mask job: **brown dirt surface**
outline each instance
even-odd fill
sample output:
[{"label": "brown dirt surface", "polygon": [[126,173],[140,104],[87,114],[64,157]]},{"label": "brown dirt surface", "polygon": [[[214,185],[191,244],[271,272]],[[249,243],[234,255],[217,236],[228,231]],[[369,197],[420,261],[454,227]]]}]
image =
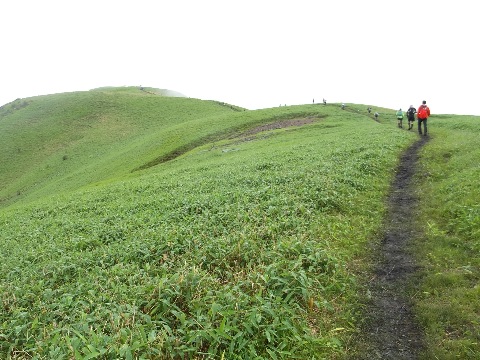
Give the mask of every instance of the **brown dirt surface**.
[{"label": "brown dirt surface", "polygon": [[417,211],[418,198],[414,189],[413,178],[419,157],[418,153],[422,146],[428,141],[428,137],[422,137],[411,146],[402,156],[388,198],[388,209],[385,222],[383,239],[378,249],[375,249],[376,264],[374,270],[374,277],[370,285],[371,296],[366,313],[368,320],[364,331],[371,348],[364,358],[373,359],[418,359],[423,349],[423,332],[418,323],[412,310],[412,299],[408,296],[412,291],[412,277],[418,269],[411,251],[414,240],[421,237],[421,233],[415,224],[415,215]]},{"label": "brown dirt surface", "polygon": [[273,123],[267,124],[262,125],[249,130],[243,133],[244,136],[257,134],[258,133],[277,129],[296,126],[300,126],[311,123],[319,119],[318,117],[308,117],[302,118],[293,119],[278,121]]}]

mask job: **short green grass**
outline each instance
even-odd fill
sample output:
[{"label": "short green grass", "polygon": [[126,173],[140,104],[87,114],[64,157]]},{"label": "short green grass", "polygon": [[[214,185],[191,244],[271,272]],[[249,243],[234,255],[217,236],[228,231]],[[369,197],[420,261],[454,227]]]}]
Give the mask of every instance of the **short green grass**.
[{"label": "short green grass", "polygon": [[417,246],[418,258],[423,267],[416,296],[419,316],[426,330],[428,347],[424,359],[480,359],[480,185],[480,148],[478,147],[480,135],[480,122],[478,117],[442,115],[433,117],[428,125],[432,128],[433,138],[422,151],[421,169],[418,174],[419,186],[417,190],[421,200],[420,226],[424,229],[425,237],[419,240]]},{"label": "short green grass", "polygon": [[[379,123],[366,113],[366,105],[348,104],[344,111],[339,104],[294,106],[252,111],[213,101],[166,97],[157,89],[104,88],[91,91],[21,99],[0,108],[0,295],[0,358],[27,359],[181,359],[309,359],[355,357],[363,306],[365,275],[370,269],[371,242],[378,241],[384,214],[384,200],[400,155],[416,138],[416,134],[395,128],[394,110],[380,109]],[[417,219],[426,236],[418,240],[416,250],[423,269],[412,294],[416,300],[416,310],[428,337],[425,358],[479,358],[479,244],[478,135],[480,130],[477,117],[433,115],[429,125],[432,138],[423,150],[417,180],[422,212]],[[294,118],[314,119],[309,124],[246,135],[249,128]]]},{"label": "short green grass", "polygon": [[[84,168],[63,177],[69,184],[65,189],[79,186],[77,190],[55,195],[46,191],[53,188],[52,179],[45,177],[44,191],[0,210],[0,287],[2,306],[0,317],[0,353],[2,357],[47,359],[88,358],[242,359],[249,358],[293,359],[340,358],[352,351],[351,338],[356,334],[361,318],[361,285],[357,278],[365,269],[369,242],[379,233],[384,211],[384,198],[400,153],[415,139],[415,135],[375,122],[362,111],[342,111],[337,107],[307,105],[257,111],[234,111],[191,119],[186,127],[164,125],[171,134],[178,132],[177,148],[193,143],[197,145],[171,161],[154,163],[142,170],[130,171],[162,155],[148,140],[139,161],[126,157],[124,166],[95,184],[69,178],[84,177]],[[249,128],[279,120],[300,117],[316,119],[313,123],[250,135],[241,135]],[[110,153],[105,144],[103,159],[89,165],[100,172],[104,156],[115,161],[119,145],[112,144]],[[143,140],[157,137],[150,126],[144,135],[132,140],[140,150]]]}]

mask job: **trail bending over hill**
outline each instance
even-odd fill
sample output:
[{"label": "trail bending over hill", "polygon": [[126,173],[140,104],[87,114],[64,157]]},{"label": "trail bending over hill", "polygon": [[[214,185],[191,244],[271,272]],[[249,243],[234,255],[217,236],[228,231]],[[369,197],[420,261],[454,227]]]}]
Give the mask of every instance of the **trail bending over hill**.
[{"label": "trail bending over hill", "polygon": [[415,172],[419,149],[429,140],[423,137],[416,142],[402,155],[388,200],[388,212],[386,217],[384,238],[378,250],[378,261],[372,286],[372,300],[368,313],[370,320],[368,331],[373,344],[375,348],[375,352],[369,356],[384,359],[416,359],[423,347],[423,335],[412,312],[411,299],[407,297],[408,282],[411,275],[418,269],[409,250],[411,242],[420,235],[414,224],[414,218],[418,200],[413,188],[412,179]]}]

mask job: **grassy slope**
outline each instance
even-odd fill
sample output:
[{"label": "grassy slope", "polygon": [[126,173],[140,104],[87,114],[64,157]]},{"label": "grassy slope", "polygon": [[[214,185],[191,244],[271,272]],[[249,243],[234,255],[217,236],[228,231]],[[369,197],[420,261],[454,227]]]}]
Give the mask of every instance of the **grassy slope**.
[{"label": "grassy slope", "polygon": [[436,116],[429,122],[434,137],[423,150],[422,159],[422,168],[419,174],[419,194],[422,206],[422,212],[420,224],[425,229],[425,237],[417,243],[418,258],[424,269],[419,280],[420,286],[416,295],[420,316],[427,333],[428,348],[424,358],[452,359],[456,358],[469,359],[478,359],[480,355],[480,237],[480,169],[479,165],[480,153],[479,143],[480,133],[480,124],[478,116]]},{"label": "grassy slope", "polygon": [[[221,123],[222,116],[236,112],[231,108],[214,102],[191,99],[158,96],[133,88],[108,88],[90,91],[43,96],[17,101],[3,107],[0,113],[0,162],[2,170],[0,174],[0,199],[5,203],[21,200],[29,200],[61,191],[75,189],[81,186],[124,175],[183,142],[188,142],[197,136],[233,125]],[[184,131],[185,127],[194,130],[198,123],[209,117],[217,118],[208,122],[213,127],[189,133]]]},{"label": "grassy slope", "polygon": [[[194,354],[200,352],[287,357],[290,351],[302,358],[313,353],[328,357],[350,352],[349,337],[357,330],[359,292],[355,275],[364,269],[366,244],[374,238],[383,214],[382,200],[399,153],[416,135],[393,129],[394,119],[381,117],[382,126],[366,116],[364,106],[351,105],[343,112],[336,106],[301,106],[241,112],[214,102],[156,96],[128,88],[57,95],[21,100],[0,109],[0,196],[4,208],[0,213],[0,287],[3,306],[0,318],[0,354],[39,354],[45,358],[102,353],[107,357],[137,355],[154,356],[160,353]],[[419,177],[426,235],[417,246],[424,269],[417,294],[419,313],[428,335],[427,358],[475,358],[479,355],[478,222],[478,117],[434,116],[430,122],[432,138],[424,152]],[[250,141],[225,139],[254,125],[285,118],[310,116],[317,113],[323,119],[305,127],[260,134]],[[191,151],[173,161],[131,173],[135,169],[178,149]],[[66,194],[53,196],[60,188]]]},{"label": "grassy slope", "polygon": [[[350,336],[357,330],[359,291],[355,276],[361,269],[368,243],[375,236],[383,216],[383,198],[400,151],[414,140],[414,135],[375,122],[367,116],[363,106],[342,111],[336,106],[298,106],[218,115],[218,108],[205,115],[214,104],[183,100],[175,110],[196,112],[181,127],[173,115],[154,133],[147,125],[143,134],[128,142],[119,135],[115,139],[105,138],[101,156],[92,162],[67,140],[55,159],[67,149],[100,172],[108,159],[119,167],[113,174],[98,176],[97,180],[117,178],[106,183],[57,196],[50,192],[59,185],[51,178],[44,176],[42,192],[23,200],[46,198],[33,204],[4,208],[0,214],[0,283],[3,307],[0,320],[0,354],[39,354],[44,357],[91,356],[99,353],[108,358],[135,356],[190,355],[202,352],[232,357],[276,356],[282,358],[324,356],[331,358],[348,350]],[[135,167],[160,155],[153,139],[162,138],[165,127],[177,138],[167,149],[217,138],[215,142],[199,146],[177,159],[123,177]],[[277,119],[312,116],[319,116],[313,124],[236,139],[217,139],[252,126]],[[67,171],[63,177],[66,189],[91,183],[91,175],[84,177],[86,165],[73,175]],[[105,115],[108,101],[122,95],[108,93],[91,99],[103,99],[99,112]],[[140,155],[130,157],[123,153],[124,163],[115,155],[126,143]],[[94,133],[87,131],[90,147],[97,148],[92,139],[101,139],[102,128],[96,127]],[[138,114],[151,101],[150,109],[157,109],[158,101],[141,99],[142,109],[127,110]],[[137,124],[125,121],[117,134],[125,133],[124,126]],[[96,125],[105,116],[93,116]],[[70,121],[84,123],[73,116]],[[36,161],[48,162],[47,156]]]}]

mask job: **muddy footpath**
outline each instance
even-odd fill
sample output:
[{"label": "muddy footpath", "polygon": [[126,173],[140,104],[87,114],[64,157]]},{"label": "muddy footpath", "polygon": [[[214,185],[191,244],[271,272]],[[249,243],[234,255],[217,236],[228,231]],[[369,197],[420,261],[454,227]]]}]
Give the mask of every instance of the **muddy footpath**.
[{"label": "muddy footpath", "polygon": [[420,149],[428,141],[428,137],[422,137],[402,154],[388,198],[388,209],[385,220],[383,238],[378,248],[374,252],[377,260],[374,270],[374,276],[370,284],[370,302],[367,307],[366,314],[368,319],[365,329],[365,335],[372,347],[365,358],[372,359],[417,359],[423,350],[423,333],[417,322],[412,310],[412,301],[408,296],[413,275],[419,270],[410,251],[413,241],[421,236],[415,224],[415,214],[417,210],[418,200],[413,182],[413,178],[416,171]]}]

